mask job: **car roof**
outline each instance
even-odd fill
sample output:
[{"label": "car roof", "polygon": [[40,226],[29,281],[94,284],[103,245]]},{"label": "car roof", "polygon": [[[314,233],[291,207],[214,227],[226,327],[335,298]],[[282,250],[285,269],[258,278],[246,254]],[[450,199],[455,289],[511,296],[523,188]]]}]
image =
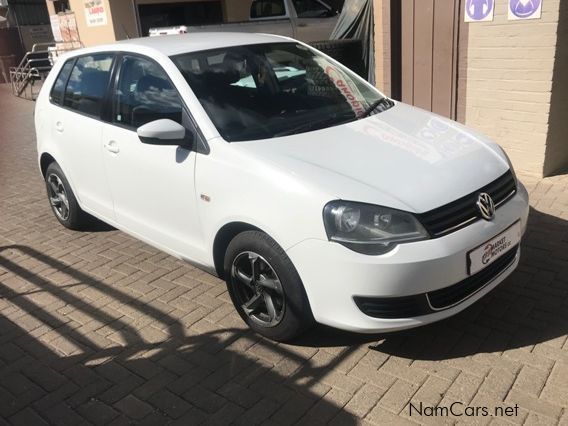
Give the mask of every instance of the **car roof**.
[{"label": "car roof", "polygon": [[281,42],[288,42],[293,39],[286,37],[268,34],[233,32],[198,32],[178,35],[166,35],[131,39],[119,41],[111,44],[98,46],[89,51],[104,50],[120,50],[124,48],[128,50],[136,50],[136,48],[148,48],[153,49],[168,56],[192,52],[239,45]]}]

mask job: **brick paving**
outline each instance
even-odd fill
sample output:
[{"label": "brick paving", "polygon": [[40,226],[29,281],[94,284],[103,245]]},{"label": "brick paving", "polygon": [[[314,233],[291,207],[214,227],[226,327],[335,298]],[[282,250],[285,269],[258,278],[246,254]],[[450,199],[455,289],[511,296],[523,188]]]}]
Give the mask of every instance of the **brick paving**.
[{"label": "brick paving", "polygon": [[[33,102],[12,98],[7,87],[0,85],[0,352],[0,424],[209,424],[450,424],[465,422],[477,424],[568,424],[568,175],[541,180],[522,175],[531,192],[531,215],[519,269],[489,296],[454,318],[416,330],[381,336],[359,336],[318,327],[293,344],[275,344],[250,333],[233,309],[223,282],[117,231],[100,225],[85,233],[64,230],[51,214],[37,168],[32,120]],[[514,416],[438,417],[417,414],[413,407],[449,407],[456,402],[465,406],[516,411]]]}]

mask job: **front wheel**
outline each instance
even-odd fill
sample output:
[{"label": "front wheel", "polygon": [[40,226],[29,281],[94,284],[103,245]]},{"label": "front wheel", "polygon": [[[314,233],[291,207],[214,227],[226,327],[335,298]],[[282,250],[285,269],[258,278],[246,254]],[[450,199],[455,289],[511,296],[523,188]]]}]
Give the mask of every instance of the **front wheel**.
[{"label": "front wheel", "polygon": [[238,312],[245,322],[256,332],[273,340],[286,341],[296,337],[309,328],[314,322],[308,300],[301,280],[291,261],[281,247],[265,233],[258,231],[246,231],[236,236],[230,243],[226,252],[224,268],[226,282],[230,296]]}]

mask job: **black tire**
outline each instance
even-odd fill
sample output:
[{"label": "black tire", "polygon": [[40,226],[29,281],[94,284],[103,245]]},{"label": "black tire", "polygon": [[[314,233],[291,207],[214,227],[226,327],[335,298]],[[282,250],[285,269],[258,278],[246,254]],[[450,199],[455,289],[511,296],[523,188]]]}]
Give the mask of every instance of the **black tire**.
[{"label": "black tire", "polygon": [[[65,227],[72,230],[80,230],[86,226],[90,220],[90,216],[81,209],[76,199],[69,183],[59,165],[55,161],[47,167],[45,178],[46,188],[49,201],[56,219]],[[53,195],[55,191],[54,183],[61,184],[61,189],[66,197],[67,203],[64,203],[60,193],[60,205],[66,206],[68,210],[68,214],[63,214],[58,208],[57,202],[53,202]]]},{"label": "black tire", "polygon": [[308,43],[313,47],[319,50],[346,66],[359,75],[364,78],[366,78],[365,65],[363,59],[362,41],[359,39],[343,39],[339,40],[331,40],[319,41]]},{"label": "black tire", "polygon": [[[275,341],[288,341],[298,336],[312,326],[314,321],[306,294],[300,278],[293,264],[282,248],[268,235],[259,231],[246,231],[239,234],[230,242],[226,252],[224,264],[224,274],[230,296],[238,312],[242,318],[255,332]],[[260,320],[254,316],[260,316],[260,307],[258,314],[247,314],[244,309],[242,292],[254,292],[249,286],[235,276],[232,272],[239,269],[233,265],[245,256],[253,256],[254,254],[258,255],[262,262],[266,262],[270,268],[263,268],[269,279],[271,273],[275,273],[275,281],[280,281],[282,295],[272,289],[264,288],[260,291],[269,292],[272,297],[277,297],[283,299],[281,313],[273,325],[259,324]],[[275,300],[273,307],[276,306],[278,311],[279,303]],[[260,278],[265,275],[259,273]],[[254,277],[254,271],[250,275]],[[263,282],[259,278],[258,282]]]}]

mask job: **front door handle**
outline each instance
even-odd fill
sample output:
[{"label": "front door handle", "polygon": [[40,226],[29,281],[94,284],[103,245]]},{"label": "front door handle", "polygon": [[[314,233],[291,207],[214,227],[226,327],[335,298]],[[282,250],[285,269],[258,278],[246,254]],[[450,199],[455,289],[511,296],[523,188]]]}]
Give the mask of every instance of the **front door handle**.
[{"label": "front door handle", "polygon": [[116,142],[114,141],[110,141],[104,145],[105,149],[110,152],[114,154],[116,154],[120,152],[120,150]]}]

